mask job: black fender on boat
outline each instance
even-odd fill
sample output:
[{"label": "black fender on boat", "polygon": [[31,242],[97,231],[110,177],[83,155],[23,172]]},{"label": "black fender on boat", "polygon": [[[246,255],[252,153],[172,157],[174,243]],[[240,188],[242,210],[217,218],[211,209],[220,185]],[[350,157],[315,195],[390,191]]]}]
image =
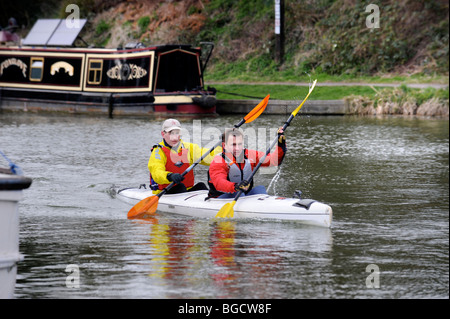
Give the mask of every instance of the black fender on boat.
[{"label": "black fender on boat", "polygon": [[203,95],[200,97],[193,97],[193,102],[203,108],[211,108],[215,106],[216,104],[216,97],[211,95]]},{"label": "black fender on boat", "polygon": [[24,189],[29,188],[32,183],[32,179],[30,178],[18,175],[8,174],[4,174],[0,179],[0,190],[20,190]]}]

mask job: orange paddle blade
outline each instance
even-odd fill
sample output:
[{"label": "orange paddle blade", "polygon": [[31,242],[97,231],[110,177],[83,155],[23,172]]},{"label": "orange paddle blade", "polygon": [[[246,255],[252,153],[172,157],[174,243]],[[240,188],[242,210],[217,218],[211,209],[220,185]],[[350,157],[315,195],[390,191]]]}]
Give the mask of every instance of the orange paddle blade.
[{"label": "orange paddle blade", "polygon": [[244,117],[245,123],[249,123],[258,118],[260,114],[264,111],[268,103],[270,96],[270,94],[268,94],[257,106]]},{"label": "orange paddle blade", "polygon": [[153,214],[155,213],[158,206],[159,198],[158,196],[150,196],[140,201],[129,210],[127,217],[130,219],[143,217],[144,215]]}]

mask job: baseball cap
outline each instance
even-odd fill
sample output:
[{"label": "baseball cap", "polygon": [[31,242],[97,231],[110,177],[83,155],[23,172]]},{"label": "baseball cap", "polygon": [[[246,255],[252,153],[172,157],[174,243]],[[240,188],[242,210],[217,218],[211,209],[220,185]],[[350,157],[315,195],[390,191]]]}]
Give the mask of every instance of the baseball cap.
[{"label": "baseball cap", "polygon": [[162,125],[162,131],[169,132],[172,130],[177,129],[181,130],[181,125],[179,121],[175,119],[168,119],[164,121]]}]

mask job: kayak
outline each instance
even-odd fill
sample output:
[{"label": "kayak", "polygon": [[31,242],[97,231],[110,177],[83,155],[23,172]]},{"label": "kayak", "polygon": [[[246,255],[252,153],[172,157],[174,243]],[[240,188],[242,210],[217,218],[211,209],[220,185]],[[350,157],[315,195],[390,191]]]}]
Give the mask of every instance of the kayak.
[{"label": "kayak", "polygon": [[[304,224],[331,228],[332,216],[332,208],[328,205],[312,199],[290,198],[261,194],[240,197],[234,207],[234,217],[231,219],[244,219],[279,220],[294,221]],[[233,201],[233,198],[224,199],[214,198],[207,199],[208,191],[206,190],[193,191],[175,194],[167,194],[160,197],[158,205],[158,210],[162,212],[173,213],[188,216],[203,218],[214,218],[222,206]],[[117,191],[116,197],[121,200],[133,206],[143,199],[153,195],[151,190],[143,188],[124,188]]]}]

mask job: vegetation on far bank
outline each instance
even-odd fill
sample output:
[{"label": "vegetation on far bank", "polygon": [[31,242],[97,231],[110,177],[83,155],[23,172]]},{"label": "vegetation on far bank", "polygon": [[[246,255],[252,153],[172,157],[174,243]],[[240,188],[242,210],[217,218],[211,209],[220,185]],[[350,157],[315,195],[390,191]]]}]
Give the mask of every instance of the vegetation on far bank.
[{"label": "vegetation on far bank", "polygon": [[[410,88],[405,85],[401,85],[396,87],[352,86],[320,86],[319,82],[309,100],[329,100],[342,99],[346,100],[349,106],[349,112],[353,114],[364,115],[386,114],[401,115],[411,115],[432,116],[449,117],[449,88],[441,89],[437,89],[430,87],[424,89]],[[250,85],[236,84],[215,84],[218,99],[261,99],[268,94],[275,100],[297,100],[301,101],[308,92],[308,86],[284,85],[262,85],[254,84]]]},{"label": "vegetation on far bank", "polygon": [[[215,48],[205,74],[205,82],[229,82],[230,84],[211,85],[219,89],[218,98],[240,98],[223,92],[231,92],[243,95],[262,97],[270,93],[272,98],[287,99],[297,99],[302,97],[306,88],[295,86],[234,85],[233,82],[309,82],[311,78],[324,82],[407,83],[439,83],[448,84],[449,66],[449,1],[385,0],[344,1],[334,0],[285,0],[285,53],[281,64],[275,60],[274,0],[84,0],[1,0],[0,5],[0,25],[5,26],[9,17],[14,16],[23,27],[22,36],[26,34],[37,18],[64,18],[69,14],[65,11],[67,4],[77,4],[80,9],[80,16],[89,20],[81,35],[89,45],[113,48],[122,47],[131,42],[141,42],[145,45],[172,43],[198,44],[203,41],[214,42]],[[352,99],[356,109],[363,110],[363,104],[379,109],[378,101],[388,99],[393,103],[422,105],[431,100],[448,108],[448,90],[395,88],[345,87],[319,87],[310,99]],[[369,4],[377,4],[380,10],[380,27],[371,29],[365,24],[370,13],[365,11]]]},{"label": "vegetation on far bank", "polygon": [[345,98],[350,106],[350,112],[359,115],[382,115],[386,114],[399,115],[408,115],[431,116],[449,117],[449,88],[436,90],[431,88],[418,90],[412,89],[402,84],[402,86],[389,90],[389,89],[378,90],[374,96],[357,96],[353,95]]},{"label": "vegetation on far bank", "polygon": [[[284,61],[280,64],[275,63],[275,38],[273,30],[274,13],[272,0],[248,0],[244,1],[222,0],[211,0],[205,7],[207,19],[204,27],[198,35],[202,40],[214,41],[219,52],[215,55],[210,73],[213,79],[243,79],[265,77],[281,79],[285,81],[300,81],[307,74],[312,74],[315,78],[324,74],[347,78],[391,74],[411,75],[415,74],[430,75],[448,75],[449,66],[448,61],[448,2],[434,1],[421,2],[413,0],[357,1],[286,1],[285,20],[286,39]],[[366,27],[366,6],[371,3],[376,3],[380,9],[380,28],[370,29]]]},{"label": "vegetation on far bank", "polygon": [[[256,84],[213,84],[211,86],[217,89],[217,99],[263,99],[267,94],[271,94],[271,99],[278,100],[290,100],[303,99],[308,92],[308,86],[286,85],[280,85],[276,84],[272,85]],[[371,87],[365,86],[354,86],[350,87],[344,86],[320,86],[320,82],[319,82],[310,98],[312,100],[330,100],[343,99],[350,95],[360,95],[369,97],[373,97],[376,93]]]},{"label": "vegetation on far bank", "polygon": [[[410,88],[403,84],[399,88],[387,87],[361,86],[321,86],[319,81],[313,93],[309,98],[313,100],[331,100],[344,99],[351,96],[363,96],[374,100],[381,92],[388,93],[400,88],[402,92],[415,98],[420,103],[432,98],[436,98],[444,100],[449,98],[449,89],[436,89],[431,87],[424,89]],[[308,86],[288,85],[283,85],[275,84],[271,85],[257,84],[212,84],[211,86],[217,89],[217,99],[263,99],[267,94],[271,94],[271,99],[288,100],[302,99],[308,93]]]}]

